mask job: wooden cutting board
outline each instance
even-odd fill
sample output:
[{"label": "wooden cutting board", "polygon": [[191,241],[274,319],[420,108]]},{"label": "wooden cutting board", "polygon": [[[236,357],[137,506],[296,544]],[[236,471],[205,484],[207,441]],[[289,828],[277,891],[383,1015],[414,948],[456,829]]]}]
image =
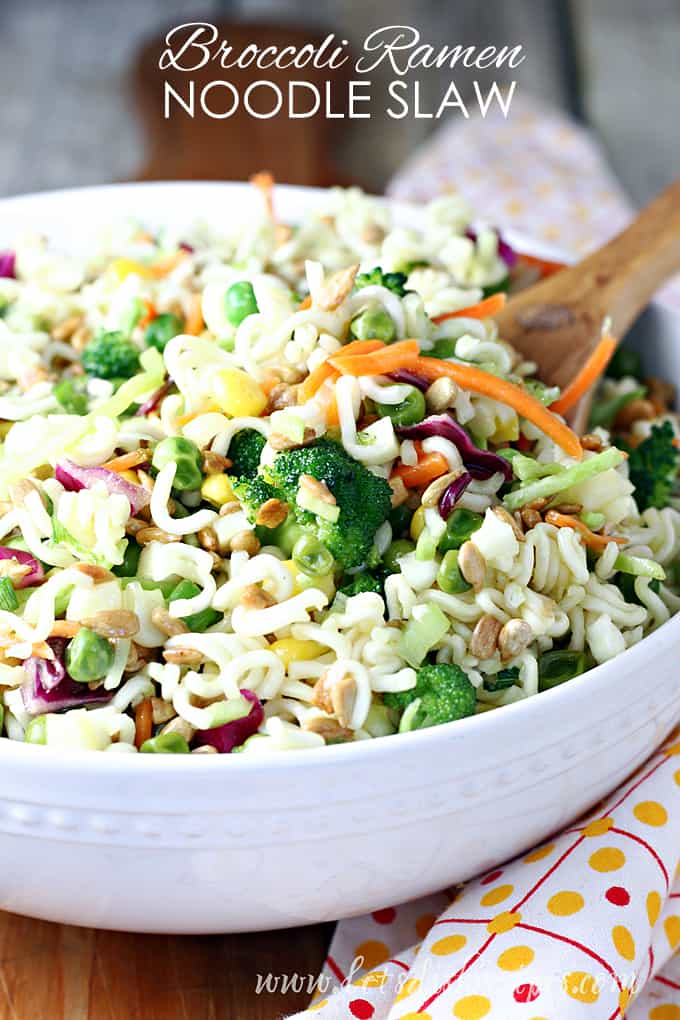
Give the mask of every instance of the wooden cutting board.
[{"label": "wooden cutting board", "polygon": [[310,1000],[307,990],[257,993],[258,974],[316,976],[321,967],[333,925],[322,925],[275,932],[217,936],[173,936],[125,934],[64,926],[0,912],[0,1020],[276,1020],[305,1007]]}]

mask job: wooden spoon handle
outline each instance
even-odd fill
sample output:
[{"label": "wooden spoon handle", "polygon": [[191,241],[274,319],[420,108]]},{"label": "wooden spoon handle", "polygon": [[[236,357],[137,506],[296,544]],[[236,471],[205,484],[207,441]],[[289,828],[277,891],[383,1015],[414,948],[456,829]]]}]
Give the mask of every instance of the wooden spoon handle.
[{"label": "wooden spoon handle", "polygon": [[621,338],[664,280],[680,269],[680,179],[673,183],[645,207],[631,225],[579,265],[578,270],[582,282],[581,299],[589,292],[599,291],[590,307],[600,307],[612,318],[612,335]]}]

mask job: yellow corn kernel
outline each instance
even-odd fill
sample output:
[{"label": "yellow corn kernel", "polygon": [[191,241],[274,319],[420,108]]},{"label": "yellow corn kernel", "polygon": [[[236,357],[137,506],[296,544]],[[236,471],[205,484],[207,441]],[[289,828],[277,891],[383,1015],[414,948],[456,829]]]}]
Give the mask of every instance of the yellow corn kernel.
[{"label": "yellow corn kernel", "polygon": [[201,494],[203,498],[217,506],[221,506],[226,503],[231,501],[235,498],[231,481],[227,475],[223,474],[214,474],[206,477],[201,487]]},{"label": "yellow corn kernel", "polygon": [[118,473],[119,477],[124,479],[132,484],[138,485],[140,484],[139,479],[135,471],[127,469]]},{"label": "yellow corn kernel", "polygon": [[239,369],[225,369],[216,373],[213,386],[214,396],[221,410],[226,414],[232,417],[249,416],[259,416],[264,410],[267,404],[267,396],[259,385],[245,372]]},{"label": "yellow corn kernel", "polygon": [[425,526],[425,508],[420,505],[413,515],[410,526],[410,533],[412,540],[417,542]]},{"label": "yellow corn kernel", "polygon": [[113,274],[121,281],[134,274],[146,279],[153,278],[153,272],[150,267],[131,259],[125,258],[117,258],[110,263],[109,271]]},{"label": "yellow corn kernel", "polygon": [[278,640],[271,644],[268,650],[274,652],[287,670],[293,661],[304,661],[316,659],[329,649],[315,641],[290,638]]}]

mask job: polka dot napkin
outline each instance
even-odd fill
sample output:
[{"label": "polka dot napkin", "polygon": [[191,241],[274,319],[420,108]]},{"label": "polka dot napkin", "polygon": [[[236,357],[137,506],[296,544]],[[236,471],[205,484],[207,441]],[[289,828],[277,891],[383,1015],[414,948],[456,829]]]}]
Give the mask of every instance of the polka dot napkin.
[{"label": "polka dot napkin", "polygon": [[[527,855],[459,888],[339,923],[316,993],[304,1020],[614,1020],[680,1020],[680,741],[677,735],[625,785],[588,818]],[[545,110],[536,101],[517,96],[507,121],[499,114],[472,121],[452,120],[397,174],[387,192],[397,198],[419,201],[451,189],[459,190],[483,219],[502,228],[512,227],[579,257],[624,228],[633,209],[612,175],[594,138],[559,113]],[[680,287],[674,283],[664,289],[663,298],[680,308]]]},{"label": "polka dot napkin", "polygon": [[680,730],[634,777],[586,818],[534,851],[457,889],[339,923],[311,1007],[297,1017],[306,1020],[567,1020],[680,1020]]}]

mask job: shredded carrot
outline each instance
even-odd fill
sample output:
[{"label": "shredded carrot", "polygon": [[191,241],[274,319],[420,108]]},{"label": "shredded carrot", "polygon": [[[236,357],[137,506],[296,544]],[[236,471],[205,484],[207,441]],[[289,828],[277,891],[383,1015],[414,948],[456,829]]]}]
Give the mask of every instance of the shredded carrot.
[{"label": "shredded carrot", "polygon": [[331,356],[329,360],[331,364],[343,374],[357,376],[386,374],[407,366],[419,353],[418,341],[414,339],[409,339],[397,342],[370,353],[359,353],[345,348],[336,354]]},{"label": "shredded carrot", "polygon": [[144,328],[149,325],[152,321],[158,317],[158,313],[154,303],[146,299],[142,299],[146,310],[144,316],[139,320],[137,324],[139,327]]},{"label": "shredded carrot", "polygon": [[157,278],[161,278],[166,276],[171,272],[188,257],[188,252],[183,249],[178,249],[178,251],[167,257],[157,261],[152,265],[148,267],[152,275]]},{"label": "shredded carrot", "polygon": [[327,428],[336,427],[340,424],[339,412],[333,384],[335,380],[332,380],[331,384],[322,388],[317,395],[326,419]]},{"label": "shredded carrot", "polygon": [[150,738],[152,734],[153,718],[153,707],[150,699],[146,698],[138,704],[135,710],[135,745],[139,751],[144,742]]},{"label": "shredded carrot", "polygon": [[55,637],[72,638],[78,633],[81,628],[80,622],[65,620],[55,620],[50,632],[50,637]]},{"label": "shredded carrot", "polygon": [[307,295],[302,301],[298,307],[298,311],[306,310],[311,307],[312,303],[311,295]]},{"label": "shredded carrot", "polygon": [[551,405],[550,410],[558,414],[564,414],[574,406],[581,398],[596,382],[603,373],[617,346],[617,341],[611,336],[605,333],[581,369],[555,402]]},{"label": "shredded carrot", "polygon": [[[302,404],[312,398],[327,379],[339,376],[338,372],[331,363],[330,359],[326,359],[311,372],[300,386],[298,403]],[[365,354],[382,349],[384,345],[382,341],[374,340],[354,341],[344,346],[337,354],[343,356]]]},{"label": "shredded carrot", "polygon": [[141,448],[123,455],[113,458],[102,465],[106,469],[117,472],[125,471],[148,462],[150,458],[150,450]]},{"label": "shredded carrot", "polygon": [[443,376],[451,378],[463,388],[492,398],[511,407],[521,416],[530,420],[533,424],[556,442],[559,447],[576,460],[583,459],[583,450],[577,435],[547,408],[525,391],[519,387],[471,365],[456,363],[428,357],[419,356],[402,366],[429,381],[433,381]]},{"label": "shredded carrot", "polygon": [[520,262],[537,268],[540,272],[541,278],[545,278],[561,271],[567,267],[565,263],[541,258],[536,256],[525,253],[518,253]]},{"label": "shredded carrot", "polygon": [[627,541],[624,537],[603,535],[597,534],[591,531],[584,522],[576,517],[569,515],[560,513],[554,510],[549,510],[545,515],[545,522],[558,527],[568,527],[578,531],[582,536],[584,543],[591,548],[599,550],[604,549],[609,542],[614,542],[618,544],[623,544]]},{"label": "shredded carrot", "polygon": [[208,403],[196,411],[182,415],[175,419],[175,425],[181,427],[194,420],[201,415],[209,413],[223,413],[220,407],[213,403]]},{"label": "shredded carrot", "polygon": [[401,464],[394,470],[393,476],[399,477],[407,488],[420,488],[449,471],[448,461],[442,454],[434,452],[423,455],[417,465],[412,466]]},{"label": "shredded carrot", "polygon": [[250,183],[258,189],[262,194],[265,202],[268,215],[271,220],[275,220],[273,201],[273,192],[275,180],[272,174],[267,171],[261,171],[254,174],[250,177]]},{"label": "shredded carrot", "polygon": [[189,313],[186,320],[184,330],[187,335],[198,336],[203,331],[204,323],[202,309],[201,294],[192,294],[190,301],[190,306]]},{"label": "shredded carrot", "polygon": [[500,312],[506,303],[507,297],[504,292],[498,292],[486,298],[475,304],[459,310],[446,313],[433,317],[432,321],[438,324],[450,319],[460,317],[464,317],[482,319],[492,316]]}]

